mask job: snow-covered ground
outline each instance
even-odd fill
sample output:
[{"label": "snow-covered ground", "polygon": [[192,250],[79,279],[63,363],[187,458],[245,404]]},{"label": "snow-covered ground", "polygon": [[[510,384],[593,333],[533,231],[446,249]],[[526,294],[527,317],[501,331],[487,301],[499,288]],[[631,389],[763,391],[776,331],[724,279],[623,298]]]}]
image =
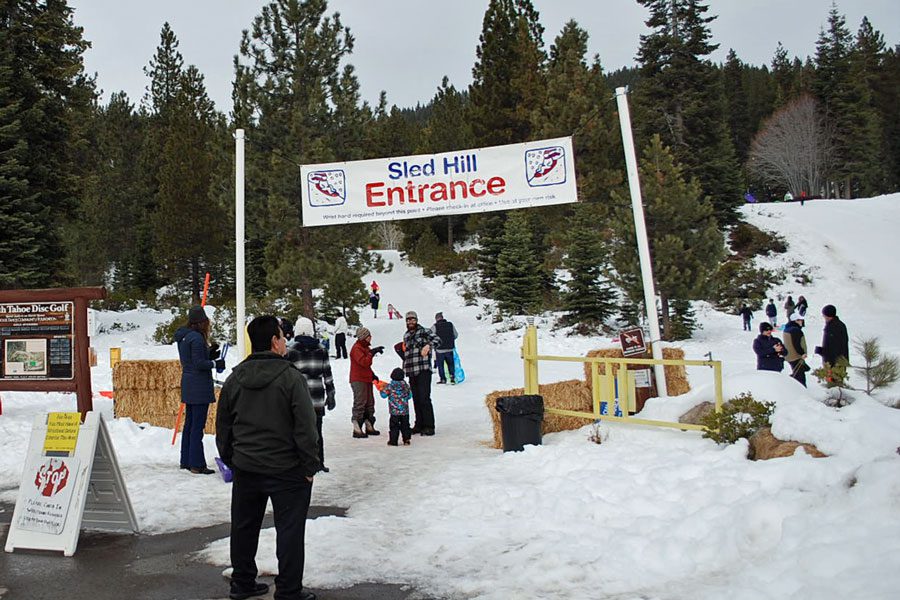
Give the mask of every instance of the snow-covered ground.
[{"label": "snow-covered ground", "polygon": [[[482,399],[490,391],[522,386],[521,331],[490,324],[477,306],[466,307],[453,284],[426,278],[388,251],[394,271],[376,276],[384,299],[402,311],[416,310],[425,325],[439,309],[456,325],[467,379],[461,386],[433,386],[437,436],[414,437],[411,447],[386,447],[387,409],[383,401],[376,408],[383,436],[351,439],[348,361],[333,361],[338,407],[325,418],[326,461],[332,472],[315,478],[313,504],[348,506],[347,517],[320,518],[308,523],[305,584],[315,588],[341,587],[364,581],[408,583],[437,598],[504,599],[798,599],[897,598],[900,582],[900,413],[883,402],[900,396],[900,386],[838,410],[820,403],[826,392],[811,377],[808,391],[783,374],[757,373],[750,345],[755,333],[742,332],[740,319],[698,303],[697,314],[704,327],[682,346],[691,359],[708,353],[723,361],[726,398],[748,390],[758,399],[777,402],[773,425],[776,436],[814,443],[830,457],[815,460],[804,454],[765,462],[746,461],[746,443],[721,447],[695,433],[615,424],[601,425],[606,440],[600,446],[587,440],[591,427],[545,436],[544,445],[508,455],[488,447],[492,427]],[[748,221],[782,234],[790,244],[788,254],[760,259],[763,266],[797,272],[798,261],[813,280],[803,287],[789,277],[771,292],[779,307],[787,294],[809,299],[808,343],[811,348],[821,339],[821,306],[832,302],[854,337],[879,335],[885,351],[900,355],[900,282],[898,278],[900,195],[864,200],[745,206]],[[108,423],[143,532],[155,534],[228,521],[229,487],[215,476],[197,476],[178,469],[178,448],[170,445],[171,431],[118,419]],[[14,501],[34,413],[74,409],[74,398],[64,394],[4,393],[0,421],[0,501]],[[149,337],[165,315],[148,311],[100,314],[100,325],[109,331],[92,339],[102,362],[93,372],[95,391],[112,389],[107,348],[123,347],[123,358],[176,358],[174,346],[153,346]],[[644,412],[654,417],[674,418],[690,405],[712,397],[710,369],[689,369],[694,392],[684,398],[652,401]],[[610,345],[609,339],[564,336],[539,322],[540,353],[571,355]],[[373,331],[373,344],[390,347],[402,336],[403,321],[372,318],[366,309],[362,322]],[[539,366],[542,383],[582,376],[580,365],[549,363]],[[274,531],[264,531],[258,561],[263,571],[275,571]],[[227,538],[204,551],[206,561],[228,566]],[[375,359],[375,372],[385,378],[399,361],[390,351]],[[98,396],[94,405],[111,419],[111,402]],[[206,436],[207,461],[216,455],[213,438]],[[109,330],[114,323],[138,325],[130,331]]]}]

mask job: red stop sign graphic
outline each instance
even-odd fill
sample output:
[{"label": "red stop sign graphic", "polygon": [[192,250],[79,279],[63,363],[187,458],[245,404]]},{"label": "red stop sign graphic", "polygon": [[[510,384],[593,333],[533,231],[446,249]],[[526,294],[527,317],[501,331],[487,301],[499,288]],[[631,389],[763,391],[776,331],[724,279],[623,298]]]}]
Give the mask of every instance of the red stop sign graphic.
[{"label": "red stop sign graphic", "polygon": [[34,482],[40,493],[46,497],[52,497],[60,491],[66,486],[70,472],[64,461],[57,459],[51,459],[40,466],[36,474]]}]

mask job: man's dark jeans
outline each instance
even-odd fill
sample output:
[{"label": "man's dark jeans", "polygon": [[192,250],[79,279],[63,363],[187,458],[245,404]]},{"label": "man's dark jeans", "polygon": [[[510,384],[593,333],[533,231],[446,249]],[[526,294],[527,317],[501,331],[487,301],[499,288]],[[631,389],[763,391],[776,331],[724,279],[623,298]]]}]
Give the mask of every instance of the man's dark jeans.
[{"label": "man's dark jeans", "polygon": [[451,381],[455,381],[455,373],[454,354],[452,350],[448,352],[436,352],[438,374],[441,382],[446,382],[448,377]]},{"label": "man's dark jeans", "polygon": [[305,527],[311,496],[312,485],[298,468],[274,475],[269,475],[244,471],[235,468],[232,486],[231,529],[231,561],[233,568],[232,582],[244,589],[252,588],[258,572],[255,560],[261,527],[268,499],[272,501],[277,540],[276,545],[276,555],[278,562],[278,574],[275,578],[275,600],[295,599],[301,594],[304,563]]},{"label": "man's dark jeans", "polygon": [[431,371],[424,371],[414,375],[409,375],[408,379],[412,394],[415,416],[415,427],[418,432],[427,429],[433,430],[435,428],[434,413],[431,397],[431,383],[432,375]]}]

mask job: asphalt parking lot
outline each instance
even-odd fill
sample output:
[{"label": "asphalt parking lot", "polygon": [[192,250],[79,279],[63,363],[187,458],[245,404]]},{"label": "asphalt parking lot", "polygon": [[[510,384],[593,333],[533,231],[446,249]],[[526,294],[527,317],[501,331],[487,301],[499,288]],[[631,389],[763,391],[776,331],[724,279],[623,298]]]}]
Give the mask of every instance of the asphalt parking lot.
[{"label": "asphalt parking lot", "polygon": [[[228,585],[221,568],[193,560],[192,555],[213,541],[229,536],[229,524],[225,524],[162,535],[127,535],[82,531],[75,556],[65,558],[61,553],[16,550],[13,554],[0,551],[0,600],[218,600],[227,598]],[[439,600],[431,596],[426,596],[407,586],[379,584],[360,584],[350,588],[327,590],[308,588],[322,600]],[[0,503],[0,541],[5,541],[14,506]],[[343,508],[311,506],[309,515],[311,519],[323,516],[344,516]],[[260,581],[272,584],[272,578],[261,577]],[[271,515],[263,527],[272,527]],[[271,592],[262,598],[273,598]]]}]

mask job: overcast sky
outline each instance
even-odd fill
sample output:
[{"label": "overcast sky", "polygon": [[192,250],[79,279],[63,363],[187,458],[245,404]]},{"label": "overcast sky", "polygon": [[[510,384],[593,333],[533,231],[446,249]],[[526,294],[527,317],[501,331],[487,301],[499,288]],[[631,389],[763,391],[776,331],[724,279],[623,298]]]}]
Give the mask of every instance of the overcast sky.
[{"label": "overcast sky", "polygon": [[[112,91],[124,90],[134,102],[142,97],[148,80],[142,71],[157,48],[161,26],[167,20],[177,36],[185,63],[196,65],[205,76],[208,93],[221,111],[230,111],[233,56],[237,53],[242,30],[249,27],[265,0],[68,0],[75,11],[75,20],[93,46],[85,55],[87,72],[96,73],[105,100]],[[356,68],[364,99],[376,105],[380,90],[387,91],[389,104],[405,107],[428,102],[445,74],[459,90],[469,85],[483,16],[488,0],[330,0],[328,13],[341,12],[343,24],[349,28],[357,43],[350,61]],[[780,40],[792,57],[814,55],[816,38],[827,19],[832,0],[710,0],[710,13],[719,16],[711,25],[713,41],[721,45],[712,58],[722,62],[731,47],[744,62],[768,65]],[[606,72],[634,63],[640,35],[646,33],[646,11],[634,0],[533,0],[545,28],[544,43],[548,49],[566,21],[574,18],[589,34],[589,55],[598,54]],[[837,4],[854,35],[863,16],[867,16],[891,47],[900,43],[900,0],[842,0]]]}]

